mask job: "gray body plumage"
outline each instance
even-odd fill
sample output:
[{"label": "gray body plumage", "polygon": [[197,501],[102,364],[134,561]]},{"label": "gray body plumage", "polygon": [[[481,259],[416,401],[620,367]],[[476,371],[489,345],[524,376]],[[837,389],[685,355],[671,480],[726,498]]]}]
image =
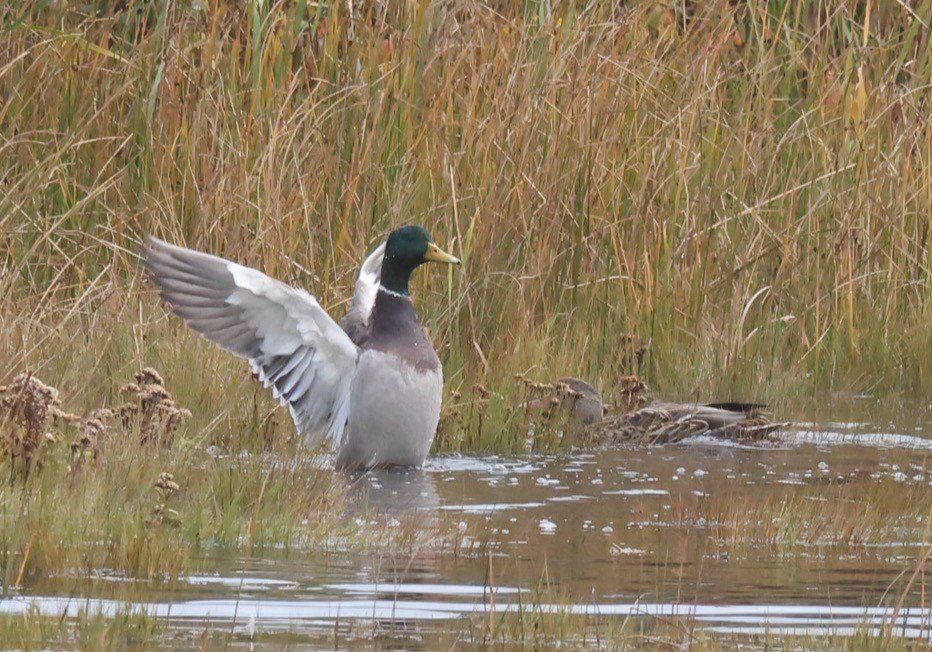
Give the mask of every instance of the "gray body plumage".
[{"label": "gray body plumage", "polygon": [[[420,374],[405,361],[389,353],[371,349],[362,351],[351,389],[351,407],[347,428],[346,439],[338,454],[336,465],[340,468],[368,468],[390,466],[420,466],[429,452],[439,420],[443,382],[440,368]],[[399,405],[407,406],[405,410],[398,410]]]},{"label": "gray body plumage", "polygon": [[[440,360],[417,319],[410,297],[395,296],[381,289],[377,293],[351,388],[351,407],[347,428],[346,440],[338,455],[337,466],[344,468],[370,468],[376,466],[418,466],[422,464],[430,448],[439,420],[443,382]],[[378,431],[379,437],[371,436]]]},{"label": "gray body plumage", "polygon": [[439,359],[417,320],[410,298],[379,290],[385,244],[374,250],[363,264],[347,314],[338,325],[307,292],[285,285],[257,271],[217,257],[170,245],[150,236],[144,248],[144,261],[162,296],[192,329],[231,353],[247,359],[260,380],[288,407],[298,430],[311,442],[327,436],[338,450],[337,465],[342,468],[370,468],[376,466],[421,466],[429,451],[439,419],[442,390],[442,373]]}]

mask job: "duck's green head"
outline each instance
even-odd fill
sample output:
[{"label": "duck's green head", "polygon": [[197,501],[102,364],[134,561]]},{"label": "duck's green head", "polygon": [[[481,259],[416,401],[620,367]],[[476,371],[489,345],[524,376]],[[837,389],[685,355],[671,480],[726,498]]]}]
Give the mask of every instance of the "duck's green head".
[{"label": "duck's green head", "polygon": [[408,282],[414,269],[427,262],[437,262],[451,264],[460,263],[458,259],[444,252],[434,243],[425,229],[419,226],[407,226],[394,230],[388,237],[382,266],[381,283],[388,291],[408,296]]}]

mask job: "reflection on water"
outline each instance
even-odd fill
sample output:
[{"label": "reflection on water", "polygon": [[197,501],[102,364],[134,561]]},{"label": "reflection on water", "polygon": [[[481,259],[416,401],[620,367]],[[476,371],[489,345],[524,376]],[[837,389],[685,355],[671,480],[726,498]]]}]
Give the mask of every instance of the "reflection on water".
[{"label": "reflection on water", "polygon": [[347,478],[350,489],[350,504],[353,510],[360,514],[370,513],[404,515],[414,512],[436,510],[440,505],[440,496],[438,492],[434,475],[422,469],[373,470]]},{"label": "reflection on water", "polygon": [[[167,619],[177,626],[196,626],[203,623],[241,623],[241,627],[254,631],[260,626],[264,632],[284,631],[313,633],[322,625],[329,627],[338,619],[361,619],[402,623],[406,621],[439,621],[493,614],[519,613],[523,606],[516,602],[489,601],[485,603],[408,599],[404,595],[424,593],[423,587],[393,587],[394,599],[279,600],[223,599],[167,603],[134,603],[133,608],[155,617]],[[899,635],[913,638],[930,637],[930,613],[928,609],[905,608],[898,612],[891,608],[771,605],[744,605],[734,606],[638,603],[623,604],[534,604],[537,613],[562,613],[581,616],[622,617],[642,616],[687,618],[708,626],[715,631],[749,634],[781,633],[801,635],[822,634],[849,635],[867,629],[879,631],[893,623]],[[0,614],[13,615],[37,612],[44,615],[75,617],[86,611],[113,616],[126,612],[126,603],[109,600],[76,600],[65,598],[16,598],[0,601]],[[446,587],[448,594],[456,588],[464,588],[467,595],[473,587]]]},{"label": "reflection on water", "polygon": [[[89,579],[47,578],[27,587],[18,598],[0,600],[0,613],[15,614],[32,608],[42,613],[75,615],[80,608],[112,614],[134,607],[168,619],[174,630],[194,630],[209,623],[245,633],[287,631],[325,642],[339,622],[401,623],[421,641],[477,614],[508,613],[520,608],[604,617],[669,616],[688,618],[712,632],[736,635],[876,632],[891,624],[904,579],[932,543],[927,516],[932,508],[930,442],[925,427],[882,429],[855,422],[821,426],[806,424],[775,447],[756,448],[701,441],[663,448],[518,458],[439,456],[418,471],[380,471],[347,478],[350,518],[395,520],[404,526],[449,528],[456,538],[452,544],[358,554],[271,553],[258,560],[212,551],[203,560],[204,571],[168,588],[101,574]],[[930,639],[930,608],[922,609],[919,582],[894,617],[897,635]]]}]

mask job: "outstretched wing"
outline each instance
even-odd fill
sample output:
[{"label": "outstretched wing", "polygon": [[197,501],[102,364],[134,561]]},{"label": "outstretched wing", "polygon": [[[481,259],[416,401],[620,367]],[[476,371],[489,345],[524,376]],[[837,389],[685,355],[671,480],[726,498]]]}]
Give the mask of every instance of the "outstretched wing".
[{"label": "outstretched wing", "polygon": [[355,290],[347,311],[340,324],[343,329],[354,343],[360,345],[368,334],[369,326],[369,319],[374,306],[379,285],[386,243],[382,244],[369,254],[360,269],[359,275],[355,285]]},{"label": "outstretched wing", "polygon": [[350,386],[358,355],[356,345],[310,294],[277,281],[256,270],[210,255],[175,246],[148,236],[143,251],[145,264],[162,297],[190,327],[225,350],[248,360],[253,370],[279,401],[288,407],[299,431],[311,439],[327,436],[339,444],[348,415]]}]

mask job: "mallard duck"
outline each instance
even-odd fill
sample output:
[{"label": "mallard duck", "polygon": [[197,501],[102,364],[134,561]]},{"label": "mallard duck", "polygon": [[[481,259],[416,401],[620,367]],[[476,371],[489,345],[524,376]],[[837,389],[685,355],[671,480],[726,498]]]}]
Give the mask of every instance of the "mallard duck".
[{"label": "mallard duck", "polygon": [[[652,445],[678,442],[688,437],[703,435],[720,439],[747,441],[759,441],[790,424],[774,423],[768,417],[762,404],[729,402],[724,403],[695,404],[656,402],[632,408],[617,414],[601,416],[604,409],[600,394],[592,385],[578,378],[564,377],[554,383],[555,398],[568,408],[571,418],[575,420],[576,441],[583,446]],[[622,392],[627,395],[632,393],[629,382]],[[638,392],[644,388],[643,383],[637,382]]]},{"label": "mallard duck", "polygon": [[386,242],[368,256],[360,271],[347,313],[338,325],[309,293],[279,282],[258,271],[214,256],[172,245],[148,236],[143,251],[144,263],[163,298],[188,326],[220,347],[248,361],[254,373],[289,410],[298,431],[310,442],[327,436],[337,450],[336,467],[346,469],[421,465],[428,454],[439,420],[443,380],[440,360],[417,318],[409,292],[409,279],[414,269],[427,262],[458,264],[459,260],[441,250],[422,227],[407,226],[391,232]]}]

